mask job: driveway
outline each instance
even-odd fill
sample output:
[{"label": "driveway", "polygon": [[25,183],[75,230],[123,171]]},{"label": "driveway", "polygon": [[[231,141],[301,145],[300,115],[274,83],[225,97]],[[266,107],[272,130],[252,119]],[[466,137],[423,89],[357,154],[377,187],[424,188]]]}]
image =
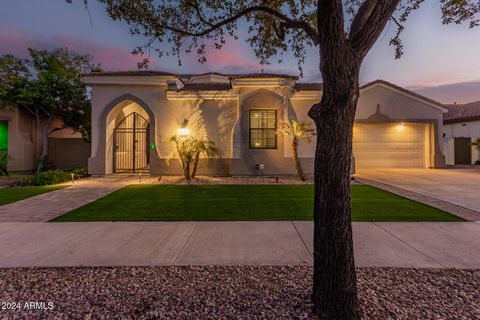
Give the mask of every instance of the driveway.
[{"label": "driveway", "polygon": [[429,197],[436,199],[440,202],[447,202],[474,211],[479,214],[475,220],[480,220],[480,169],[367,169],[360,169],[357,173],[358,177],[378,182],[396,187]]}]

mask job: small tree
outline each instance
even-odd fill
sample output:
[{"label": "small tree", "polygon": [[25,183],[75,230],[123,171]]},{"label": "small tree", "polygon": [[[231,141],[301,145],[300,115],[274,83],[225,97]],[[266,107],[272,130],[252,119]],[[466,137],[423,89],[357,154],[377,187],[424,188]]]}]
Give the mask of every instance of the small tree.
[{"label": "small tree", "polygon": [[174,136],[170,138],[170,142],[175,145],[175,149],[182,167],[184,176],[185,179],[190,180],[191,178],[191,164],[195,155],[190,139],[186,137],[178,136]]},{"label": "small tree", "polygon": [[196,173],[198,165],[200,159],[200,155],[203,155],[207,159],[213,158],[220,153],[216,147],[214,142],[205,138],[199,138],[197,139],[193,139],[192,142],[194,151],[193,166],[191,176],[193,178],[195,178]]},{"label": "small tree", "polygon": [[305,181],[305,175],[302,167],[298,157],[298,147],[301,140],[305,141],[309,144],[312,140],[312,137],[316,135],[315,130],[311,128],[311,123],[306,121],[298,121],[294,119],[289,118],[288,122],[284,122],[281,129],[277,130],[280,135],[286,136],[292,139],[291,146],[292,157],[299,177],[301,181]]},{"label": "small tree", "polygon": [[[89,141],[90,129],[90,115],[91,105],[84,85],[80,79],[80,74],[100,70],[99,65],[93,63],[93,58],[88,55],[81,55],[63,48],[50,51],[29,49],[30,60],[22,60],[10,55],[0,56],[0,79],[1,83],[0,98],[0,107],[11,105],[24,109],[34,117],[37,126],[41,131],[42,149],[37,168],[37,173],[44,171],[47,167],[48,155],[48,137],[52,133],[69,127],[82,134],[85,139]],[[55,118],[63,119],[63,126],[53,128],[52,123]]]},{"label": "small tree", "polygon": [[207,158],[211,158],[215,157],[218,153],[218,149],[216,147],[214,142],[203,137],[199,138],[179,136],[173,136],[169,141],[175,145],[175,149],[183,169],[184,178],[188,180],[195,177],[199,161],[202,154]]}]

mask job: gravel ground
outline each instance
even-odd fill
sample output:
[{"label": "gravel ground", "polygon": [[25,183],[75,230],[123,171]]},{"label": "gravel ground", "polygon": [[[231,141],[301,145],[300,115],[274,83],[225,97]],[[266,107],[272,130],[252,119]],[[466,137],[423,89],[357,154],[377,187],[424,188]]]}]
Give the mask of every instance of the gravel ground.
[{"label": "gravel ground", "polygon": [[[0,310],[0,319],[224,319],[312,319],[310,299],[312,267],[217,267],[130,267],[96,268],[30,269],[0,269],[0,301],[19,302],[23,310]],[[359,294],[365,319],[480,319],[480,271],[451,270],[374,268],[359,268],[358,273]],[[53,310],[25,310],[24,302],[44,302],[48,309],[48,302],[53,303]]]},{"label": "gravel ground", "polygon": [[[303,182],[294,176],[281,176],[277,177],[273,176],[256,176],[258,177],[250,176],[221,177],[203,176],[199,176],[194,179],[188,181],[181,176],[164,176],[160,177],[156,176],[142,176],[142,183],[159,184],[239,184],[243,185],[258,184],[313,184],[313,176],[308,174],[306,181]],[[359,183],[352,179],[352,184],[357,184]]]}]

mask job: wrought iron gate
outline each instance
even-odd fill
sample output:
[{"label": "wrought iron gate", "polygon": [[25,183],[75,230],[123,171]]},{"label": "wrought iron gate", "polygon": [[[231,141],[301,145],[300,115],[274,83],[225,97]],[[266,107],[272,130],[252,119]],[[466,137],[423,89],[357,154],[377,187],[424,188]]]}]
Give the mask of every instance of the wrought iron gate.
[{"label": "wrought iron gate", "polygon": [[149,122],[139,114],[135,112],[133,112],[120,121],[114,131],[114,173],[128,173],[149,172]]}]

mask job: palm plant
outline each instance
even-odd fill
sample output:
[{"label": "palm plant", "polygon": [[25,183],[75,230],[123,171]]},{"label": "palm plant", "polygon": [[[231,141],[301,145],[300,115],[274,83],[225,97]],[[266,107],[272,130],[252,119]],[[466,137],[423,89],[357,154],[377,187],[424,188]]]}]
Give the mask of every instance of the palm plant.
[{"label": "palm plant", "polygon": [[477,151],[479,156],[477,162],[476,160],[476,164],[480,164],[480,138],[478,138],[473,142],[471,143],[472,147],[473,145]]},{"label": "palm plant", "polygon": [[474,146],[477,151],[480,151],[480,138],[478,138],[473,142],[472,141],[471,145]]},{"label": "palm plant", "polygon": [[169,141],[175,145],[177,154],[182,166],[183,172],[185,179],[189,180],[195,177],[199,161],[202,154],[207,158],[213,158],[218,154],[218,150],[215,145],[213,141],[203,138],[199,138],[179,136],[173,136]]},{"label": "palm plant", "polygon": [[298,121],[294,119],[289,118],[288,122],[285,122],[282,124],[282,128],[277,131],[278,134],[292,138],[291,148],[292,156],[299,178],[303,181],[305,181],[305,174],[302,167],[298,157],[298,147],[301,140],[305,141],[309,143],[312,141],[312,137],[316,135],[316,131],[311,128],[311,123],[306,121]]},{"label": "palm plant", "polygon": [[170,138],[170,142],[174,144],[176,149],[177,154],[180,161],[185,179],[190,180],[191,176],[190,171],[191,164],[195,155],[190,139],[185,137],[180,136],[174,136]]},{"label": "palm plant", "polygon": [[194,149],[193,166],[191,176],[194,179],[196,174],[198,163],[199,163],[200,155],[203,155],[206,159],[212,158],[218,155],[219,153],[213,141],[202,138],[192,139],[191,143],[193,144],[192,147],[193,151]]}]

